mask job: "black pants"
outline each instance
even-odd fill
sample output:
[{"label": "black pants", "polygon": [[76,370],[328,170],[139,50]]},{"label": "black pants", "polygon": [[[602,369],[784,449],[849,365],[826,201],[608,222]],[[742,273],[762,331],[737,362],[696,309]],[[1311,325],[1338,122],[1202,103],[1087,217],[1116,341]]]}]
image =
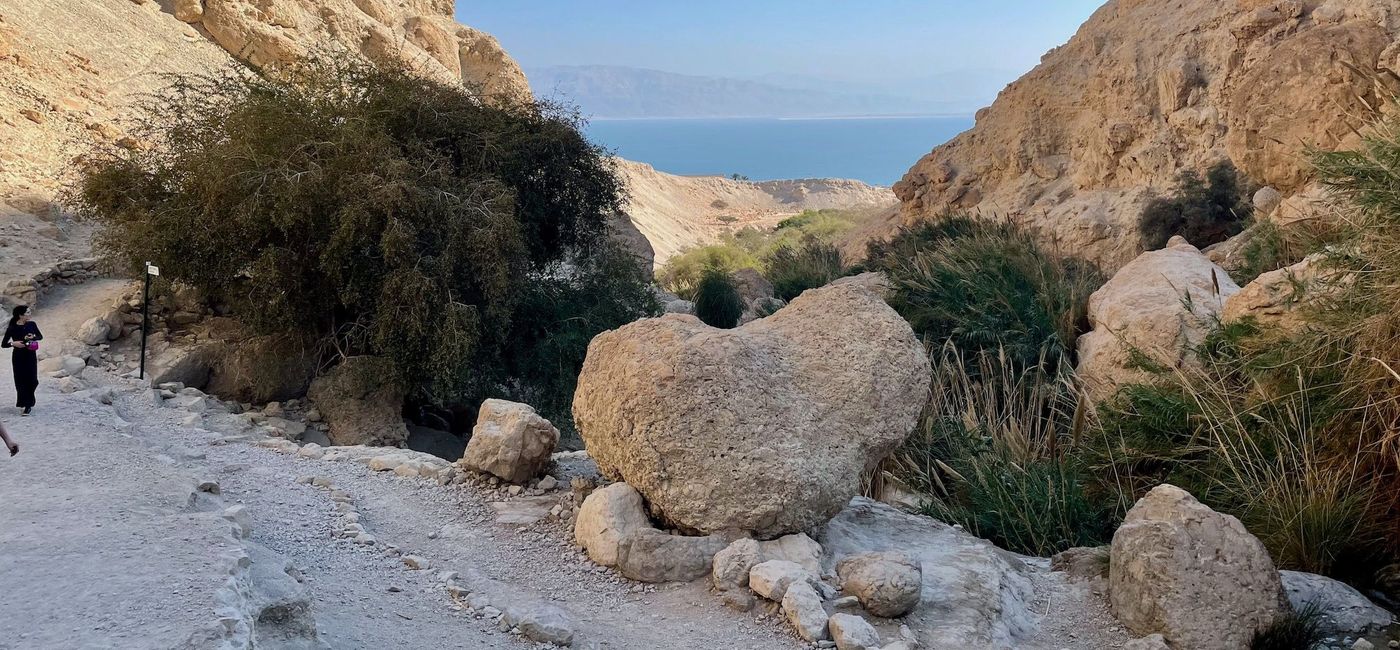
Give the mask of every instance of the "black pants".
[{"label": "black pants", "polygon": [[12,364],[17,396],[17,407],[22,408],[33,407],[35,403],[35,391],[38,385],[37,364],[37,355],[34,351],[14,349],[12,353]]}]

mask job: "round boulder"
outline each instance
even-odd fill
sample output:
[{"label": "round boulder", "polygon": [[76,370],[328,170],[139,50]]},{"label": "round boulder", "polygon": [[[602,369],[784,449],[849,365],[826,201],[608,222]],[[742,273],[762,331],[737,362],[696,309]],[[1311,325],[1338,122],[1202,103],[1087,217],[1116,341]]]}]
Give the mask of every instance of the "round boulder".
[{"label": "round boulder", "polygon": [[799,532],[830,519],[859,491],[862,475],[902,442],[916,423],[929,391],[930,371],[927,354],[907,322],[864,285],[844,284],[808,291],[772,317],[729,330],[713,329],[693,317],[673,314],[644,320],[598,335],[590,344],[573,405],[575,421],[589,451],[605,474],[633,485],[649,501],[653,513],[683,530],[707,533],[741,529],[763,539]]},{"label": "round boulder", "polygon": [[497,399],[487,399],[482,404],[477,421],[461,462],[467,468],[491,474],[509,482],[522,483],[541,473],[548,462],[560,437],[559,430],[528,405]]},{"label": "round boulder", "polygon": [[902,616],[915,608],[921,600],[922,584],[922,568],[918,561],[903,552],[890,551],[870,553],[844,558],[835,566],[844,591],[857,597],[865,609],[876,616],[891,618]]}]

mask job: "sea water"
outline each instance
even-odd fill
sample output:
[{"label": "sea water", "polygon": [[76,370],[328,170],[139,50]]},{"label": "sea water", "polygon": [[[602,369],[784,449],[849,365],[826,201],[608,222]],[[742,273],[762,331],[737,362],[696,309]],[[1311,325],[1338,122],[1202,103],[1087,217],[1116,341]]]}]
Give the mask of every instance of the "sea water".
[{"label": "sea water", "polygon": [[587,137],[622,157],[650,164],[661,171],[681,175],[740,175],[756,180],[807,178],[849,178],[884,187],[895,183],[921,156],[973,125],[973,116],[942,116],[934,117],[887,117],[808,119],[750,118],[720,119],[662,119],[594,120],[586,127]]}]

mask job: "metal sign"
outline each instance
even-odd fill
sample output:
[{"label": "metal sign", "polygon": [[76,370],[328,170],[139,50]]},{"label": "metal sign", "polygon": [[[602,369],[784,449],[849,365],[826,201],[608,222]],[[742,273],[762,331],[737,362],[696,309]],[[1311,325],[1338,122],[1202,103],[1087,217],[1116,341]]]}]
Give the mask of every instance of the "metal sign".
[{"label": "metal sign", "polygon": [[158,266],[152,265],[148,263],[146,269],[147,274],[154,276],[160,276],[160,271]]}]

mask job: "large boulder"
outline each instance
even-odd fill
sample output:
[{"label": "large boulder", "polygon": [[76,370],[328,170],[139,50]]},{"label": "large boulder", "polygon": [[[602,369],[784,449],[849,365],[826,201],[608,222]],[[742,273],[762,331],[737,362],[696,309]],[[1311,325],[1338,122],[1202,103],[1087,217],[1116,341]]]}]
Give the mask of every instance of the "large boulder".
[{"label": "large boulder", "polygon": [[540,474],[548,463],[560,436],[559,430],[528,405],[496,399],[487,399],[482,405],[471,437],[467,444],[462,463],[466,468],[494,475],[509,482],[522,483]]},{"label": "large boulder", "polygon": [[1227,650],[1248,648],[1254,632],[1265,629],[1284,613],[1281,579],[1266,549],[1236,518],[1215,512],[1178,487],[1164,484],[1155,488],[1135,504],[1112,539],[1109,599],[1119,620],[1136,635],[1162,634],[1174,649],[1183,650]]},{"label": "large boulder", "polygon": [[1324,576],[1294,571],[1280,571],[1281,580],[1291,607],[1297,612],[1309,606],[1316,608],[1320,617],[1321,628],[1324,633],[1337,636],[1361,636],[1386,627],[1394,621],[1394,617],[1386,610],[1376,605],[1355,589],[1346,584]]},{"label": "large boulder", "polygon": [[1211,330],[1226,300],[1240,290],[1226,272],[1193,246],[1176,236],[1166,249],[1144,253],[1118,271],[1113,278],[1089,297],[1088,316],[1093,330],[1079,338],[1078,347],[1080,361],[1078,369],[1092,397],[1097,400],[1107,399],[1123,384],[1144,382],[1149,377],[1134,363],[1139,354],[1169,369],[1194,363],[1194,349]]},{"label": "large boulder", "polygon": [[344,446],[362,445],[397,446],[406,443],[408,432],[401,415],[405,390],[393,380],[384,360],[373,356],[348,357],[334,368],[311,383],[308,395],[329,427],[328,437],[335,445]]},{"label": "large boulder", "polygon": [[619,482],[592,491],[584,500],[580,507],[575,525],[575,539],[593,561],[604,566],[616,566],[618,562],[619,547],[623,539],[637,530],[651,527],[641,495],[627,483]]},{"label": "large boulder", "polygon": [[693,317],[673,314],[644,320],[598,335],[590,344],[573,404],[574,419],[592,456],[606,475],[628,481],[648,499],[653,513],[687,531],[745,530],[763,538],[798,532],[831,518],[859,491],[863,474],[902,442],[913,427],[926,400],[930,378],[929,360],[910,326],[869,289],[853,284],[810,290],[775,315],[731,330],[713,329]]},{"label": "large boulder", "polygon": [[93,317],[82,323],[75,334],[75,338],[82,341],[86,345],[92,346],[107,342],[110,329],[109,323],[102,317]]}]

